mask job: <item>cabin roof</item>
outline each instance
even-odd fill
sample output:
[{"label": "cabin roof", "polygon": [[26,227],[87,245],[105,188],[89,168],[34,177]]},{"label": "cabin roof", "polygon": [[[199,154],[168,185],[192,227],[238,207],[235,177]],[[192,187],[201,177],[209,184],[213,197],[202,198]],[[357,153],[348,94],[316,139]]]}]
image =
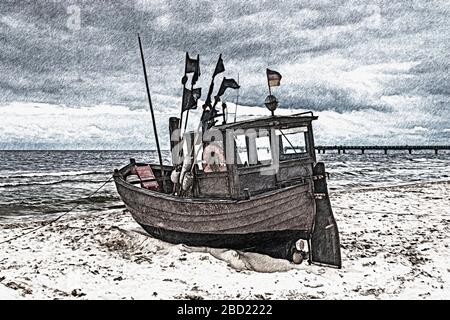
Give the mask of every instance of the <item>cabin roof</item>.
[{"label": "cabin roof", "polygon": [[217,126],[215,128],[220,130],[235,129],[247,129],[266,128],[270,127],[271,128],[281,129],[286,128],[292,128],[310,124],[314,120],[318,119],[318,117],[314,116],[312,112],[303,113],[295,114],[287,116],[273,116],[261,117],[254,119],[245,120],[232,123],[229,123]]}]

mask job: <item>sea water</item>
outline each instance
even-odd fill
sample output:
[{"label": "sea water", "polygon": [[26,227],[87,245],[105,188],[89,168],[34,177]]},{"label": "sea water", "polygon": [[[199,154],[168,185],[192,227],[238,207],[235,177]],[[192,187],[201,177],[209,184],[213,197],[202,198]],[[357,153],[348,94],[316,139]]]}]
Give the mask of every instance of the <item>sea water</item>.
[{"label": "sea water", "polygon": [[[88,196],[110,178],[115,168],[120,168],[128,163],[130,158],[134,158],[138,161],[157,163],[157,153],[153,151],[0,151],[0,220],[36,217],[41,218],[57,215],[77,206],[71,214],[99,212],[122,205],[112,181],[90,198]],[[431,151],[416,151],[411,155],[403,151],[390,152],[386,155],[376,151],[360,154],[356,151],[344,154],[332,152],[317,155],[319,161],[325,162],[326,170],[329,174],[329,192],[340,192],[369,187],[382,187],[408,183],[415,183],[450,179],[450,153],[443,151],[436,155]],[[169,151],[163,151],[164,162],[169,165],[170,155]]]}]

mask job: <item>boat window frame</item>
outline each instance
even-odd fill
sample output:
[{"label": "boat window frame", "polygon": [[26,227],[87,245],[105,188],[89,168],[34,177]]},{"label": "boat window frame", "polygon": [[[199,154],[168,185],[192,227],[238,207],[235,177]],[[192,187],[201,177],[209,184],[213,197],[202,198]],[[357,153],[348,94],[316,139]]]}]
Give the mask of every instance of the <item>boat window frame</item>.
[{"label": "boat window frame", "polygon": [[[280,149],[279,153],[280,161],[290,160],[295,159],[303,159],[311,157],[311,150],[309,144],[310,138],[310,134],[309,129],[307,125],[300,125],[302,126],[293,127],[286,129],[277,129],[281,133],[276,135],[279,137],[279,143]],[[289,135],[300,134],[303,133],[302,138],[303,145],[305,152],[295,152],[295,151],[290,144]],[[303,127],[303,130],[296,132],[285,132],[293,129],[298,129]],[[293,153],[286,153],[284,149],[287,147],[294,151]],[[296,148],[296,145],[292,146]],[[286,141],[287,146],[285,144]]]},{"label": "boat window frame", "polygon": [[[307,128],[304,132],[305,146],[306,152],[294,154],[290,154],[287,158],[283,158],[281,154],[286,155],[281,149],[282,143],[278,142],[278,150],[270,150],[272,157],[269,163],[259,163],[245,166],[244,164],[238,164],[237,157],[239,157],[239,150],[238,152],[235,136],[234,139],[234,150],[232,153],[234,157],[234,163],[237,168],[254,168],[258,167],[261,168],[269,166],[274,163],[274,154],[278,154],[278,162],[290,161],[298,159],[299,160],[312,159],[314,164],[316,161],[316,157],[312,124],[313,119],[306,121],[300,121],[294,124],[290,123],[288,124],[273,122],[265,126],[241,128],[233,128],[234,131],[244,131],[239,135],[245,135],[246,130],[266,130],[269,132],[272,130],[285,130],[299,128]],[[221,128],[225,138],[227,128]],[[227,157],[230,155],[229,150],[224,150]],[[246,150],[248,159],[249,154],[248,143]],[[227,143],[224,148],[228,148]],[[279,139],[283,138],[280,134]],[[269,138],[273,135],[269,134]]]}]

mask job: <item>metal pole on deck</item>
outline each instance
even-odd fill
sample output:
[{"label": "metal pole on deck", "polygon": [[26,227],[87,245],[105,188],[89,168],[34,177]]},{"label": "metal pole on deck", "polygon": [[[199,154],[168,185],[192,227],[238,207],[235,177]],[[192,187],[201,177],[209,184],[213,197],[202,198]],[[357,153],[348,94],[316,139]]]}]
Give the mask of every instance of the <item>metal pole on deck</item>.
[{"label": "metal pole on deck", "polygon": [[[237,112],[238,106],[239,96],[239,92],[240,88],[238,88],[237,91],[236,105],[235,107],[234,122],[236,122]],[[237,82],[239,86],[239,72],[237,76]]]},{"label": "metal pole on deck", "polygon": [[144,55],[141,40],[139,35],[138,33],[138,38],[141,56],[144,75],[145,81],[148,100],[151,113],[154,132],[155,138],[158,154],[161,171],[161,176],[162,180],[163,192],[165,189],[165,181],[163,164],[160,146],[157,132],[156,123],[154,115],[149,87],[146,69]]}]

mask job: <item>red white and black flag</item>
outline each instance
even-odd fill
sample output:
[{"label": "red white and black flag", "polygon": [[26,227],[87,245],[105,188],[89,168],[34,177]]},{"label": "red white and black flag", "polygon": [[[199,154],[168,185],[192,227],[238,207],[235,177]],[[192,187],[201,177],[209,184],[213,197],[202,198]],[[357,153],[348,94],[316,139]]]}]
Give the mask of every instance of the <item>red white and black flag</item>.
[{"label": "red white and black flag", "polygon": [[276,71],[268,69],[266,69],[267,76],[268,82],[269,87],[280,86],[280,81],[282,77],[280,73]]}]

